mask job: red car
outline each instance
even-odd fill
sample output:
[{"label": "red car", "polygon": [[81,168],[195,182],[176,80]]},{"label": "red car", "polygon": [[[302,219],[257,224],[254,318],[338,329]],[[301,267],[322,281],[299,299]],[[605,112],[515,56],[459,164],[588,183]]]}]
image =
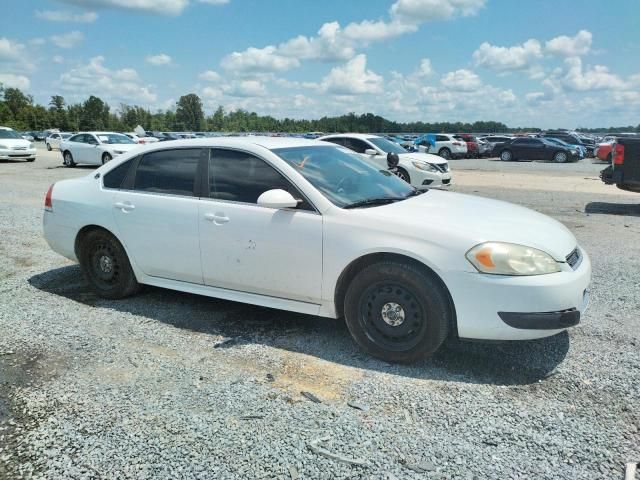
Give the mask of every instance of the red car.
[{"label": "red car", "polygon": [[611,155],[613,143],[608,142],[606,143],[601,143],[597,144],[595,151],[595,157],[603,161],[611,162]]},{"label": "red car", "polygon": [[475,137],[469,134],[458,134],[453,137],[457,139],[465,142],[467,146],[467,158],[479,158],[479,147],[477,141]]}]

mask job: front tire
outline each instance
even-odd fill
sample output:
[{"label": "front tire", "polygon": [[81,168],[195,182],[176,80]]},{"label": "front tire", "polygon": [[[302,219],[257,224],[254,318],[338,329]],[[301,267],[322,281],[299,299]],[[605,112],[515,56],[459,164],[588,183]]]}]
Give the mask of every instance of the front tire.
[{"label": "front tire", "polygon": [[50,144],[48,143],[47,142],[46,147],[48,151],[52,151],[52,148]]},{"label": "front tire", "polygon": [[414,362],[429,356],[437,350],[448,335],[453,316],[448,297],[440,282],[433,276],[412,265],[400,262],[391,261],[372,264],[357,274],[347,289],[344,308],[346,323],[351,334],[360,347],[371,355],[389,362],[408,363]]},{"label": "front tire", "polygon": [[554,154],[553,158],[553,162],[558,163],[566,163],[568,159],[567,153],[560,151]]},{"label": "front tire", "polygon": [[410,184],[410,177],[407,171],[402,168],[398,168],[397,171],[396,176],[397,176],[407,183]]},{"label": "front tire", "polygon": [[112,160],[112,156],[107,152],[105,152],[102,156],[102,163],[103,165]]},{"label": "front tire", "polygon": [[140,288],[137,281],[124,248],[114,236],[103,230],[93,230],[86,234],[81,240],[79,259],[82,271],[91,288],[98,296],[108,299],[120,299],[132,295]]},{"label": "front tire", "polygon": [[71,153],[72,152],[66,151],[63,154],[63,164],[67,167],[74,167],[76,164]]}]

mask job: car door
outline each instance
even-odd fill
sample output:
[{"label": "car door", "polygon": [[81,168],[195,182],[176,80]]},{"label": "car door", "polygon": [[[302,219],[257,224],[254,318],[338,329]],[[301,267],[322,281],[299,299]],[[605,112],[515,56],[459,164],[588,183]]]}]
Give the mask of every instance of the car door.
[{"label": "car door", "polygon": [[86,163],[97,165],[101,165],[102,163],[101,159],[102,151],[101,147],[102,141],[98,138],[101,136],[92,134],[86,134],[87,148]]},{"label": "car door", "polygon": [[[200,243],[202,254],[202,267],[205,284],[216,287],[317,304],[321,297],[322,259],[322,217],[284,176],[265,160],[252,154],[237,150],[225,149],[212,149],[210,156],[208,172],[209,184],[208,198],[203,200],[199,207]],[[301,201],[297,209],[274,209],[257,205],[257,199],[262,193],[272,189],[284,189]]]},{"label": "car door", "polygon": [[145,274],[150,276],[199,284],[203,283],[198,230],[199,182],[196,182],[200,165],[208,151],[200,148],[185,148],[154,151],[136,158],[122,186],[113,196],[113,214],[119,231],[118,235],[125,246],[132,260]]},{"label": "car door", "polygon": [[48,143],[52,149],[59,149],[60,147],[60,135],[56,134],[52,134],[50,138]]},{"label": "car door", "polygon": [[88,152],[87,151],[90,146],[87,142],[88,135],[84,134],[79,134],[70,138],[68,147],[72,154],[73,158],[76,163],[86,163],[87,161]]}]

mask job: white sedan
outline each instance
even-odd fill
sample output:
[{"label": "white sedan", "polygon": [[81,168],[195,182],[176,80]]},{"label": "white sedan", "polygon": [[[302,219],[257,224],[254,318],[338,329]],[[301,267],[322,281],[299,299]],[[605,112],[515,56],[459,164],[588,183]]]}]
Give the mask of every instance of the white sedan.
[{"label": "white sedan", "polygon": [[64,133],[54,132],[49,135],[45,140],[46,147],[48,151],[55,149],[60,149],[61,142],[65,140],[70,138],[73,134],[69,133]]},{"label": "white sedan", "polygon": [[86,176],[53,184],[45,196],[44,235],[52,250],[79,263],[94,292],[105,298],[119,299],[133,294],[143,284],[331,318],[344,317],[352,336],[366,352],[389,361],[412,362],[435,352],[447,336],[491,340],[533,339],[552,335],[577,324],[587,304],[591,270],[589,258],[568,229],[555,220],[525,208],[493,200],[438,190],[418,191],[389,172],[377,168],[345,148],[313,140],[266,137],[224,138],[161,142],[116,159]]},{"label": "white sedan", "polygon": [[35,161],[37,153],[34,143],[25,139],[18,133],[12,129],[7,127],[0,127],[0,160],[26,160],[27,162],[31,162]]},{"label": "white sedan", "polygon": [[367,134],[335,134],[321,137],[317,139],[329,142],[349,148],[380,168],[387,169],[387,154],[392,153],[397,154],[399,162],[395,173],[405,181],[417,188],[422,189],[433,187],[446,187],[451,185],[451,175],[448,162],[440,156],[420,152],[410,153],[399,145],[379,136]]},{"label": "white sedan", "polygon": [[115,156],[128,152],[139,145],[124,134],[109,132],[83,132],[74,135],[67,139],[62,141],[59,147],[63,157],[63,164],[68,167],[72,167],[79,164],[101,165],[111,161]]}]

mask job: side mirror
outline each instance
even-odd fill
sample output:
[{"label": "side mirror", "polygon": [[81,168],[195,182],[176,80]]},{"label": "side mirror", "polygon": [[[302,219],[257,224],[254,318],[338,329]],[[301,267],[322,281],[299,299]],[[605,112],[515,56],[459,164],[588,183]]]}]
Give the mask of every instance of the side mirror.
[{"label": "side mirror", "polygon": [[279,209],[292,208],[296,208],[299,202],[287,191],[280,189],[272,189],[261,194],[257,201],[258,205],[269,208]]},{"label": "side mirror", "polygon": [[367,155],[374,156],[378,154],[378,152],[374,149],[366,149],[364,153]]},{"label": "side mirror", "polygon": [[387,155],[387,164],[389,169],[392,170],[396,168],[398,166],[399,162],[399,157],[396,153],[390,152]]}]

